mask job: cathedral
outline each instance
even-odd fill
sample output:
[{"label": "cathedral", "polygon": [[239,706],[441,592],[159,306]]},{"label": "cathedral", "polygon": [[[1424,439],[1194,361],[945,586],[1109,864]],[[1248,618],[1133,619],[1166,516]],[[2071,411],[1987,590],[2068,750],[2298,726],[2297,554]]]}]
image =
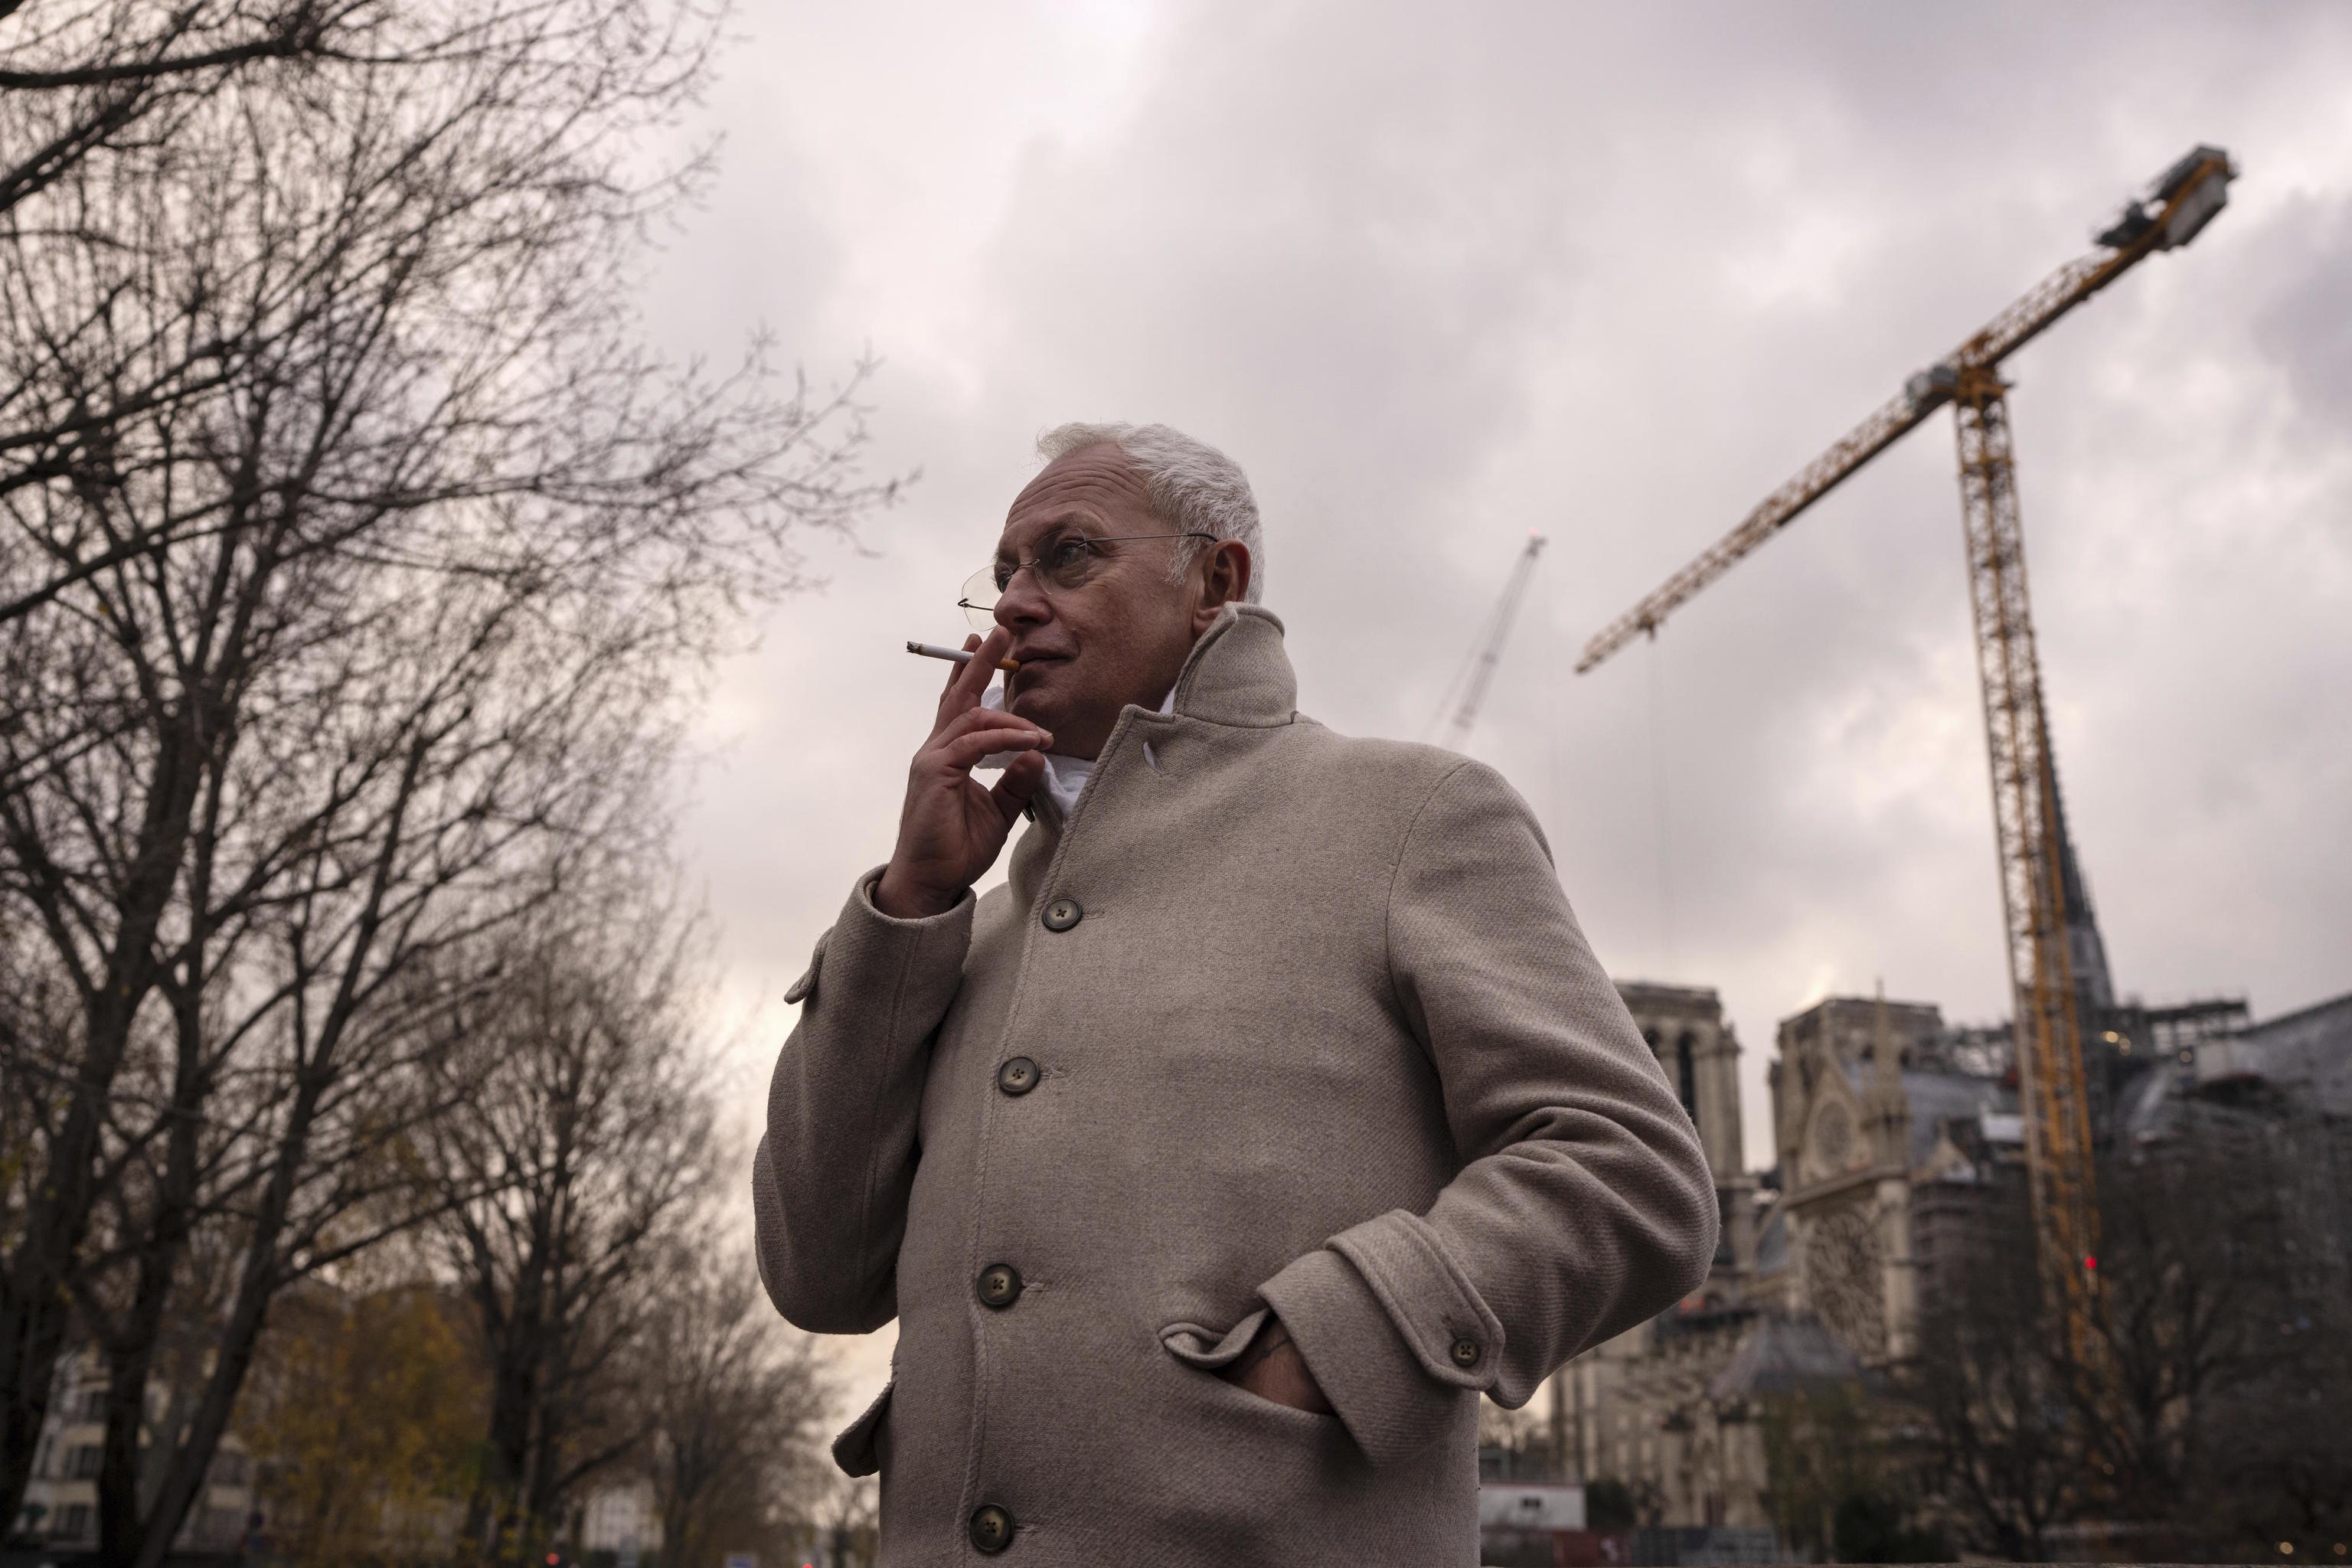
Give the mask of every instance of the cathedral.
[{"label": "cathedral", "polygon": [[1624,981],[1618,988],[1698,1131],[1717,1187],[1723,1237],[1707,1281],[1675,1309],[1580,1355],[1554,1377],[1548,1394],[1552,1449],[1579,1478],[1623,1484],[1647,1523],[1759,1528],[1769,1525],[1760,1401],[1815,1384],[1854,1382],[1903,1359],[1914,1347],[1922,1280],[1992,1183],[2020,1168],[2022,1131],[2014,1089],[1998,1071],[2007,1042],[1993,1033],[1950,1030],[1932,1005],[1832,997],[1781,1023],[1770,1077],[1777,1168],[1761,1177],[1747,1171],[1740,1137],[1739,1044],[1714,990]]},{"label": "cathedral", "polygon": [[[1996,1196],[2025,1183],[2024,1129],[2006,1027],[1953,1028],[1934,1005],[1874,997],[1828,997],[1780,1023],[1769,1078],[1775,1166],[1760,1175],[1745,1168],[1738,1039],[1714,989],[1620,981],[1619,991],[1698,1131],[1717,1185],[1723,1237],[1706,1283],[1674,1308],[1576,1358],[1553,1377],[1539,1413],[1559,1470],[1584,1481],[1622,1484],[1645,1525],[1758,1529],[1771,1525],[1763,1412],[1774,1397],[1828,1384],[1881,1384],[1917,1351],[1921,1306],[1938,1298]],[[2243,1000],[2203,1001],[2161,1009],[2106,997],[2103,973],[2084,1015],[2098,1021],[2085,1054],[2101,1137],[2146,1146],[2221,1120],[2276,1142],[2310,1121],[2318,1154],[2294,1163],[2335,1196],[2293,1205],[2334,1239],[2313,1251],[2337,1270],[2315,1289],[2352,1279],[2352,1208],[2340,1196],[2352,1149],[2352,996],[2254,1026]],[[2263,1110],[2263,1093],[2309,1116]]]}]

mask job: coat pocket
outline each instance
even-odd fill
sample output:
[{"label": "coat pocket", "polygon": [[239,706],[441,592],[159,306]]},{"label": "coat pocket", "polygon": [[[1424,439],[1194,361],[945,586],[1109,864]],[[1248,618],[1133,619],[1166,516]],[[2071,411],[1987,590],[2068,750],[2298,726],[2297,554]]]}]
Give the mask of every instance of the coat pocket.
[{"label": "coat pocket", "polygon": [[1272,1310],[1262,1306],[1223,1332],[1188,1321],[1171,1324],[1160,1331],[1160,1341],[1171,1356],[1197,1369],[1214,1371],[1231,1363],[1243,1354]]},{"label": "coat pocket", "polygon": [[895,1375],[885,1386],[870,1405],[833,1441],[831,1451],[837,1466],[848,1476],[861,1477],[874,1473],[879,1467],[877,1444],[895,1387]]}]

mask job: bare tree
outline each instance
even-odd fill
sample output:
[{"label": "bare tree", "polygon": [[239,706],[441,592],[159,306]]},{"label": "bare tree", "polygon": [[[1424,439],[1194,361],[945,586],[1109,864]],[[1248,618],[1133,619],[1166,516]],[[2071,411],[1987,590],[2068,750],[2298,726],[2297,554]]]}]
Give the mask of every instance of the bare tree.
[{"label": "bare tree", "polygon": [[[1944,1275],[1953,1283],[1927,1311],[1920,1355],[1909,1380],[1933,1447],[1929,1476],[1979,1548],[2012,1555],[2042,1556],[2052,1524],[2080,1521],[2174,1553],[2226,1551],[2278,1539],[2276,1527],[2300,1513],[2315,1530],[2341,1520],[2343,1512],[2295,1507],[2287,1495],[2301,1481],[2320,1495],[2352,1466],[2327,1455],[2327,1420],[2281,1426],[2301,1391],[2344,1385],[2330,1362],[2329,1335],[2298,1335],[2299,1307],[2284,1261],[2295,1251],[2294,1219],[2277,1201],[2286,1188],[2271,1152],[2253,1142],[2229,1148],[2190,1137],[2103,1160],[2099,1304],[2084,1342],[2074,1343],[2039,1278],[2030,1218],[2021,1191],[1996,1195],[1969,1256]],[[2243,1516],[2247,1500],[2260,1493],[2272,1516],[2251,1531]]]},{"label": "bare tree", "polygon": [[831,1478],[823,1500],[813,1517],[814,1531],[822,1542],[818,1549],[829,1568],[870,1568],[879,1555],[879,1510],[878,1480],[874,1477],[851,1478],[836,1474]]},{"label": "bare tree", "polygon": [[[666,129],[702,78],[712,22],[685,0],[517,0],[517,4],[334,9],[340,44],[174,74],[168,118],[102,138],[0,212],[0,421],[36,438],[0,447],[0,938],[16,986],[0,1002],[7,1082],[29,1090],[0,1172],[0,1514],[19,1506],[58,1359],[77,1318],[106,1354],[112,1385],[99,1511],[110,1563],[156,1563],[189,1513],[278,1291],[454,1198],[418,1179],[414,1129],[455,1096],[449,1024],[482,994],[482,934],[529,917],[597,859],[652,829],[646,808],[693,664],[726,640],[740,600],[793,585],[790,530],[844,527],[888,491],[856,480],[856,409],[848,395],[772,395],[758,365],[717,383],[635,349],[627,310],[636,236],[685,190],[694,166],[641,170],[629,153]],[[142,1393],[173,1312],[202,1318],[214,1350],[183,1424],[140,1458]],[[119,13],[89,8],[95,60]],[[79,36],[62,21],[43,47],[58,54]]]},{"label": "bare tree", "polygon": [[[65,0],[21,15],[16,0],[0,0],[0,32],[10,64],[0,68],[0,216],[69,182],[85,163],[118,153],[133,158],[180,133],[215,91],[236,75],[289,61],[345,59],[378,51],[386,0],[189,0],[168,5],[132,0]],[[229,384],[241,345],[199,331],[171,346],[147,340],[101,368],[113,373],[90,384],[97,395],[61,405],[27,380],[0,385],[0,491],[66,479],[107,446],[110,426]],[[58,559],[44,576],[19,583],[0,603],[0,624],[30,614],[78,583],[185,534],[142,528],[122,542]],[[79,217],[69,199],[26,217],[19,231],[72,227]]]},{"label": "bare tree", "polygon": [[30,16],[19,16],[20,0],[0,0],[0,24],[7,24],[10,65],[0,68],[0,89],[12,103],[0,152],[0,213],[31,199],[111,145],[170,133],[172,112],[200,99],[231,73],[260,62],[331,55],[362,47],[378,0],[301,0],[259,5],[226,0],[184,0],[173,5],[138,5],[121,0],[37,6]]},{"label": "bare tree", "polygon": [[565,1500],[581,1482],[641,1452],[654,1428],[655,1406],[633,1383],[651,1327],[662,1311],[689,1309],[666,1294],[684,1222],[701,1215],[717,1176],[707,1055],[695,1046],[681,979],[685,930],[631,909],[633,889],[621,884],[593,899],[575,896],[510,950],[496,997],[466,1019],[451,1060],[487,1063],[487,1071],[462,1070],[469,1091],[421,1131],[427,1169],[443,1188],[448,1266],[476,1307],[490,1378],[486,1468],[464,1524],[467,1544],[491,1557],[536,1554],[561,1525]]},{"label": "bare tree", "polygon": [[2286,1295],[2278,1253],[2284,1236],[2261,1153],[2231,1160],[2209,1144],[2189,1141],[2105,1163],[2101,1171],[2102,1247],[2097,1266],[2104,1283],[2095,1352],[2070,1380],[2084,1405],[2081,1423],[2103,1507],[2116,1517],[2133,1521],[2168,1521],[2200,1531],[2211,1497],[2206,1483],[2224,1456],[2214,1441],[2227,1426],[2221,1408],[2263,1381],[2280,1359],[2279,1324]]},{"label": "bare tree", "polygon": [[660,1511],[664,1568],[714,1568],[733,1550],[751,1550],[764,1557],[782,1555],[792,1529],[827,1491],[831,1464],[822,1440],[830,1389],[815,1341],[785,1327],[769,1307],[747,1253],[693,1245],[680,1247],[661,1272],[660,1293],[641,1355],[641,1386],[654,1428],[644,1461]]},{"label": "bare tree", "polygon": [[1958,1530],[1977,1547],[2010,1560],[2046,1562],[2049,1528],[2076,1517],[2085,1503],[2086,1445],[2073,1387],[2074,1370],[2044,1314],[2029,1215],[2021,1190],[1990,1194],[1991,1206],[1968,1256],[1938,1274],[1950,1283],[1923,1310],[1918,1353],[1907,1386],[1920,1414],[1930,1477]]}]

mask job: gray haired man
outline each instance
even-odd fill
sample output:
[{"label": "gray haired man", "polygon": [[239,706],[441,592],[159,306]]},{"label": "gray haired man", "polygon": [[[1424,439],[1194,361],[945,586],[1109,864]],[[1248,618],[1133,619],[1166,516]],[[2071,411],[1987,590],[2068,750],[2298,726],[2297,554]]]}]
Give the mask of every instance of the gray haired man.
[{"label": "gray haired man", "polygon": [[[1248,481],[1226,457],[1165,426],[1069,426],[1040,443],[1049,463],[1013,502],[989,566],[965,590],[978,657],[951,675],[911,771],[892,857],[859,880],[791,995],[803,1014],[778,1062],[753,1180],[762,1279],[783,1315],[812,1331],[863,1332],[899,1320],[892,1384],[834,1447],[852,1475],[881,1469],[883,1563],[1475,1564],[1478,1396],[1517,1406],[1568,1357],[1675,1301],[1702,1280],[1717,1239],[1715,1194],[1695,1132],[1571,915],[1531,813],[1496,773],[1446,751],[1340,737],[1298,713],[1280,621],[1259,606],[1265,560]],[[1005,886],[971,892],[1025,816]],[[1019,661],[998,707],[982,697],[1004,657]],[[971,774],[988,757],[1004,764],[992,787]]]}]

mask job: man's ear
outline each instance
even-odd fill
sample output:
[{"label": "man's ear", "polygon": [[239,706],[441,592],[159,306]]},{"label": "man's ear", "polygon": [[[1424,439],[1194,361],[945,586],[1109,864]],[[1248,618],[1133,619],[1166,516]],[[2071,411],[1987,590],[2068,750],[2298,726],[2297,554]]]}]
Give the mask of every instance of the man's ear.
[{"label": "man's ear", "polygon": [[1192,633],[1196,637],[1207,629],[1227,604],[1245,601],[1254,566],[1247,545],[1236,540],[1223,540],[1211,546],[1199,559],[1202,574],[1192,620]]}]

